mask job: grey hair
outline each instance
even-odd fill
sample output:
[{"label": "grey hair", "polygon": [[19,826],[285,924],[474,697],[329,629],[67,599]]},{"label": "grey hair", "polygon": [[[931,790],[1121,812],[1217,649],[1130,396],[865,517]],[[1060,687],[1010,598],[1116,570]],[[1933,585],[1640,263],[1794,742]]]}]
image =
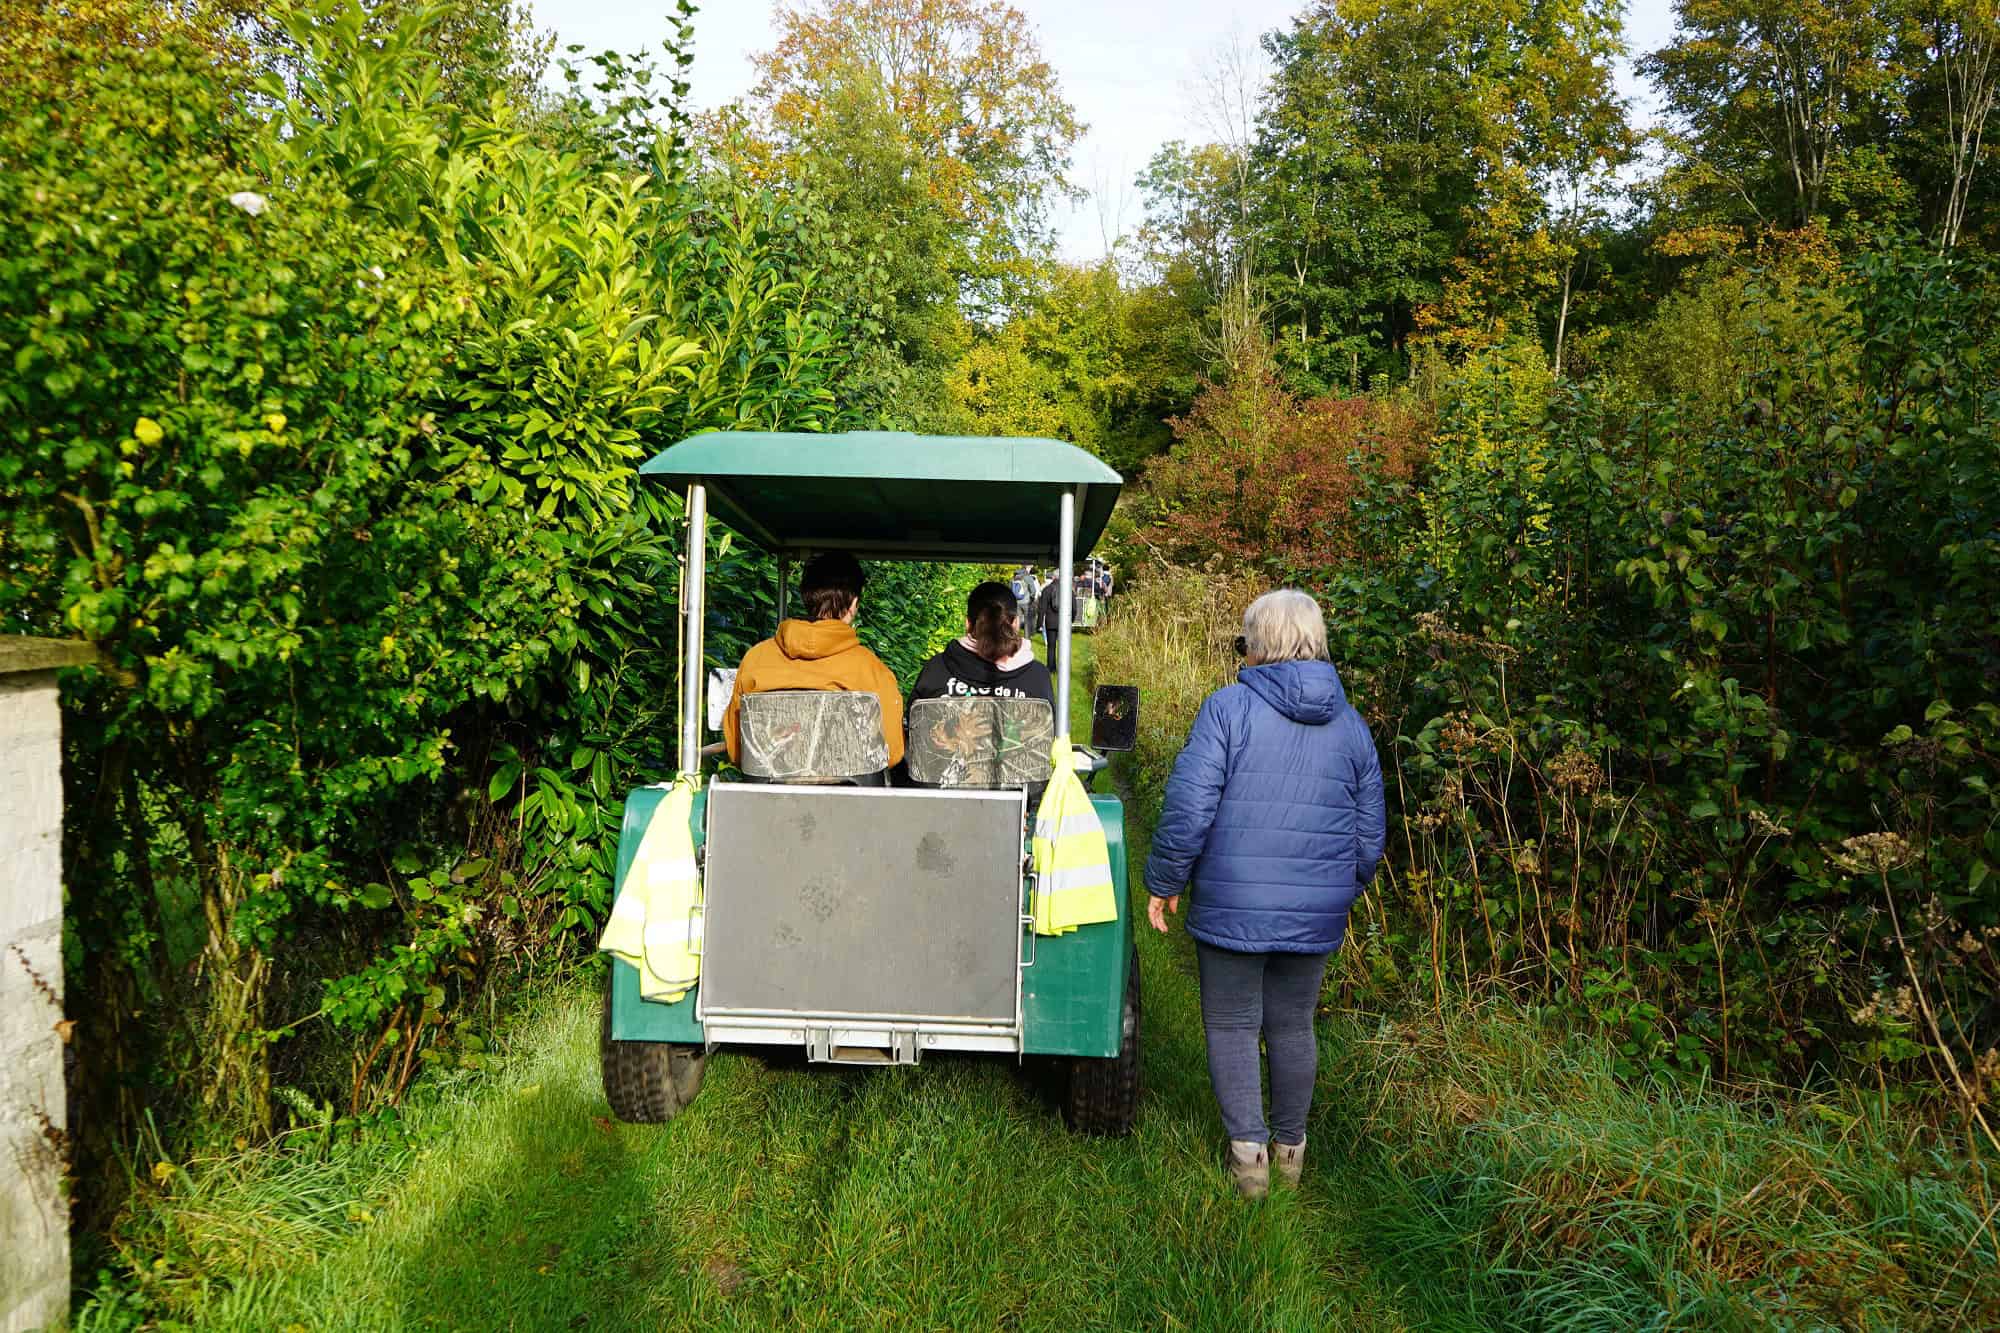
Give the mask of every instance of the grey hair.
[{"label": "grey hair", "polygon": [[1246,610],[1243,623],[1247,656],[1260,664],[1299,660],[1330,660],[1324,616],[1317,602],[1307,593],[1294,589],[1280,589],[1257,598]]}]

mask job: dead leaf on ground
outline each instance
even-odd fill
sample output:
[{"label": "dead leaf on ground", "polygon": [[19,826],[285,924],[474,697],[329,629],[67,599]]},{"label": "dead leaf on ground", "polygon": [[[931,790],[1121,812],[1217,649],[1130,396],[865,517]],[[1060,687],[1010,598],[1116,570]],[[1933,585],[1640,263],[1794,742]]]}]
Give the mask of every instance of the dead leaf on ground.
[{"label": "dead leaf on ground", "polygon": [[747,1276],[742,1268],[727,1259],[717,1256],[711,1256],[703,1261],[703,1270],[715,1283],[720,1293],[725,1297],[731,1296],[743,1285]]}]

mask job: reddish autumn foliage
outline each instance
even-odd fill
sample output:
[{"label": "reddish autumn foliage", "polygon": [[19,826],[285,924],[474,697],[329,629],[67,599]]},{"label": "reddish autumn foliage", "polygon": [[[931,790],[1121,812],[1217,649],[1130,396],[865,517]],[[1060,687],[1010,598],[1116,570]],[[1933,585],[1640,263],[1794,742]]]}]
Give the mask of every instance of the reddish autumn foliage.
[{"label": "reddish autumn foliage", "polygon": [[1370,480],[1408,481],[1425,458],[1431,420],[1422,409],[1373,397],[1296,397],[1267,370],[1204,388],[1186,416],[1172,420],[1176,446],[1149,466],[1137,538],[1160,555],[1179,563],[1199,564],[1218,554],[1228,563],[1272,563],[1293,569],[1315,562],[1372,558],[1354,540],[1355,501]]}]

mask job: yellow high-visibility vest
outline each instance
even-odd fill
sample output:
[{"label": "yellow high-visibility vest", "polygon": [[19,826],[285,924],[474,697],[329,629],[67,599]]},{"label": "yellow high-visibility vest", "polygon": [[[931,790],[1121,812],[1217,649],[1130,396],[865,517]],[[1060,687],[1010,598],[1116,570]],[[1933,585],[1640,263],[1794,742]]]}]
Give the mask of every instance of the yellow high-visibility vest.
[{"label": "yellow high-visibility vest", "polygon": [[1117,898],[1111,874],[1107,840],[1089,795],[1074,769],[1069,739],[1059,736],[1052,745],[1053,775],[1037,811],[1032,841],[1032,860],[1035,882],[1033,903],[1034,931],[1042,936],[1066,933],[1082,925],[1116,920]]},{"label": "yellow high-visibility vest", "polygon": [[648,1000],[678,1001],[695,985],[700,975],[703,893],[691,828],[691,810],[697,779],[686,776],[676,781],[650,818],[616,899],[598,948],[639,968],[641,997]]}]

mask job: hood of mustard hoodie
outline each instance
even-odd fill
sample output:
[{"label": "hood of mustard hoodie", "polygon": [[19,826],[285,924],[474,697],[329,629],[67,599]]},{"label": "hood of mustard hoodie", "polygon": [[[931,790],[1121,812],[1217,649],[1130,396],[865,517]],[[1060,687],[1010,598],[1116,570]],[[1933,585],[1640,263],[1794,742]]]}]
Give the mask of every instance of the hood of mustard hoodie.
[{"label": "hood of mustard hoodie", "polygon": [[793,660],[821,660],[861,647],[857,634],[850,624],[837,620],[807,621],[787,618],[779,624],[775,637],[776,644],[786,657]]}]

